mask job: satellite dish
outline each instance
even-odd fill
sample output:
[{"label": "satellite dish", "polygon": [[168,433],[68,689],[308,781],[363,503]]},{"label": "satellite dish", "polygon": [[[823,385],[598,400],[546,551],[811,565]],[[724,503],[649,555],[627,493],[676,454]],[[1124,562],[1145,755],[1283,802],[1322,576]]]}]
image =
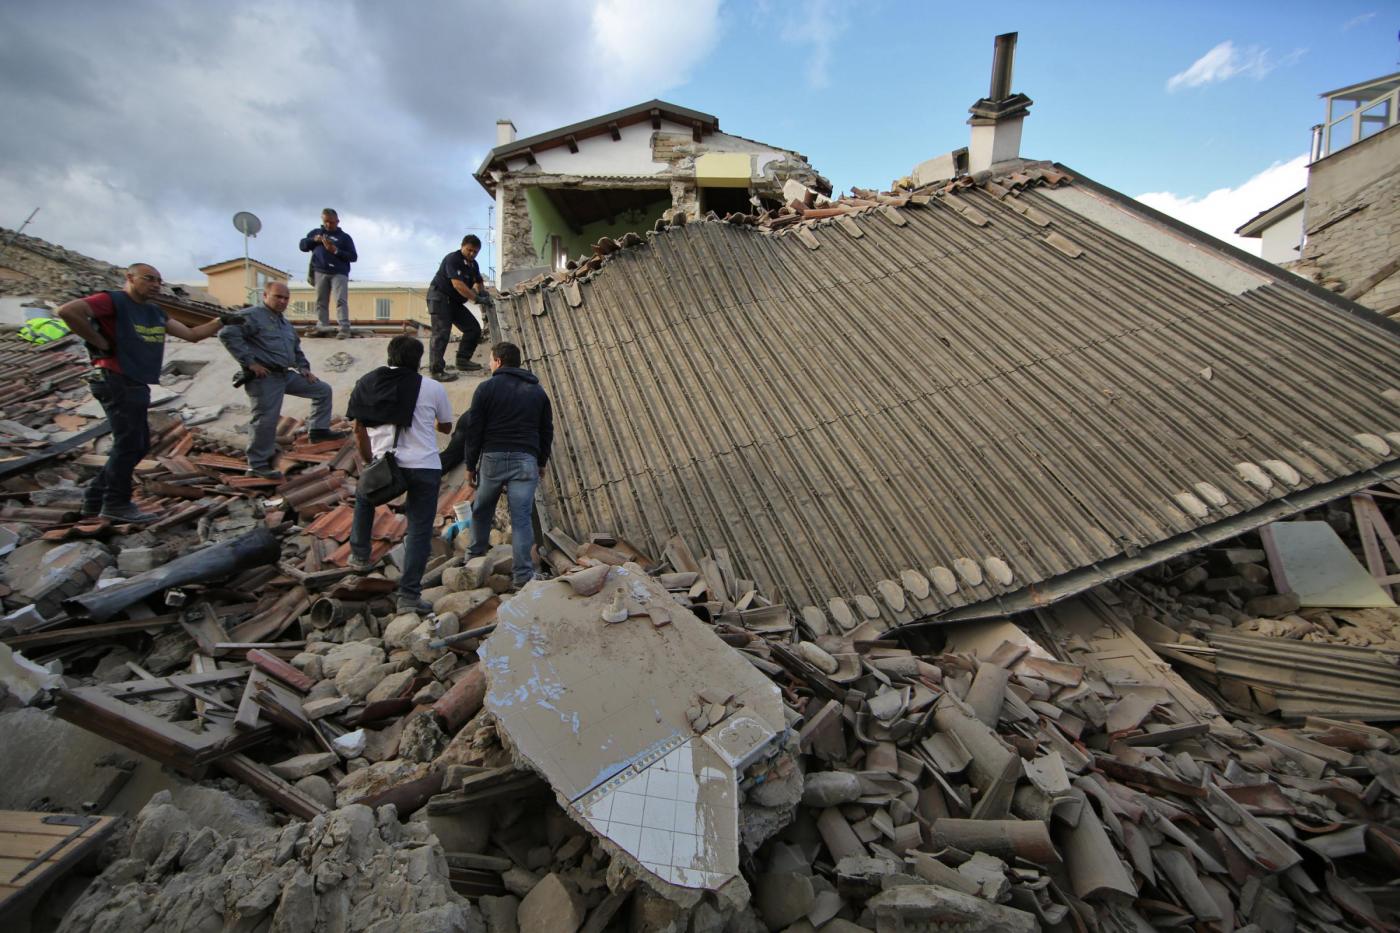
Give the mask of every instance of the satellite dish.
[{"label": "satellite dish", "polygon": [[241,211],[232,216],[233,224],[237,230],[245,236],[256,236],[261,228],[261,222],[258,217],[250,212]]}]

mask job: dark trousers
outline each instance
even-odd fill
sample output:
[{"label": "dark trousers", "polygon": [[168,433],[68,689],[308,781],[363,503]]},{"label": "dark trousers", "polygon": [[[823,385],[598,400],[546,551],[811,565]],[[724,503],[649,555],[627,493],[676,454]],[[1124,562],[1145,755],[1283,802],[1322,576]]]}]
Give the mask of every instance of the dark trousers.
[{"label": "dark trousers", "polygon": [[[408,523],[398,593],[400,599],[417,599],[421,597],[421,583],[430,550],[434,521],[436,517],[441,470],[402,468],[407,484],[405,513]],[[357,494],[355,503],[350,542],[352,558],[368,561],[372,550],[372,530],[375,508]]]},{"label": "dark trousers", "polygon": [[429,369],[431,373],[439,373],[445,369],[445,354],[453,326],[462,332],[456,356],[456,365],[460,370],[469,362],[482,336],[481,326],[467,307],[438,298],[430,296],[428,302],[431,330],[429,353]]},{"label": "dark trousers", "polygon": [[470,411],[465,411],[459,417],[448,444],[441,452],[442,472],[445,474],[464,461],[467,438],[467,428],[470,418]]},{"label": "dark trousers", "polygon": [[106,465],[90,483],[84,492],[84,511],[96,511],[104,507],[119,507],[130,503],[133,489],[132,476],[135,467],[149,450],[150,436],[147,414],[150,402],[150,386],[103,368],[98,378],[91,383],[92,394],[99,402],[111,426],[113,443]]}]

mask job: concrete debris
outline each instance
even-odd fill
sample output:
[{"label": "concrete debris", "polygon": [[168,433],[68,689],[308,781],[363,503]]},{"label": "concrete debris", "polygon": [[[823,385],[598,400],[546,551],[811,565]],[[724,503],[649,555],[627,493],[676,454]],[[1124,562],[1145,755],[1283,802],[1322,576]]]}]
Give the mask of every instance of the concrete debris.
[{"label": "concrete debris", "polygon": [[[998,558],[868,580],[828,607],[793,612],[723,548],[698,555],[679,537],[653,555],[606,529],[579,537],[551,527],[536,540],[548,574],[511,593],[509,534],[494,530],[490,554],[472,559],[436,537],[423,595],[434,611],[398,613],[392,600],[404,515],[385,506],[372,525],[374,573],[350,574],[347,545],[358,457],[349,439],[312,443],[284,418],[279,480],[248,476],[239,450],[167,413],[152,415],[153,447],[137,469],[139,504],[163,517],[144,528],[81,518],[82,484],[103,461],[78,412],[88,399],[73,341],[22,349],[0,341],[15,376],[0,376],[1,490],[0,677],[8,762],[0,762],[0,790],[11,807],[72,813],[134,813],[61,929],[646,931],[1143,929],[1205,925],[1220,929],[1385,929],[1400,904],[1400,611],[1386,604],[1400,569],[1392,485],[1310,512],[1306,549],[1288,527],[1170,556],[1143,571],[1006,619],[887,626],[884,612],[1006,573]],[[763,219],[769,229],[893,212],[901,205],[875,195],[831,204],[790,186],[791,204]],[[1326,555],[1329,581],[1314,582],[1299,551]],[[180,772],[178,791],[153,793],[157,764]],[[442,492],[440,524],[470,495],[464,485]]]},{"label": "concrete debris", "polygon": [[196,834],[186,814],[157,795],[135,819],[128,853],[113,860],[66,916],[60,931],[108,930],[117,933],[196,929],[398,931],[479,933],[486,927],[477,909],[451,890],[449,866],[427,826],[416,822],[401,824],[392,806],[374,810],[359,804],[328,812],[309,823],[293,823],[247,839],[227,838],[210,828]]}]

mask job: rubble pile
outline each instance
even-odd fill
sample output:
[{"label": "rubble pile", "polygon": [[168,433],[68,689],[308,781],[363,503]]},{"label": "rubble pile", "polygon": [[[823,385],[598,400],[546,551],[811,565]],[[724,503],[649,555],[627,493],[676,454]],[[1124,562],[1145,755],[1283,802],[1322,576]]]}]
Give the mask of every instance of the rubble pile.
[{"label": "rubble pile", "polygon": [[483,925],[477,910],[450,889],[446,862],[426,826],[417,822],[401,823],[392,805],[373,810],[360,804],[332,811],[309,822],[294,822],[247,837],[225,837],[213,828],[197,829],[162,791],[134,818],[125,855],[112,861],[65,917],[60,931],[102,930],[111,933],[174,930],[269,930],[283,933],[321,931],[482,931]]},{"label": "rubble pile", "polygon": [[[160,795],[132,823],[126,843],[65,919],[64,929],[480,930],[889,931],[957,926],[969,930],[1209,928],[1392,929],[1400,890],[1400,770],[1397,617],[1365,542],[1388,546],[1387,489],[1320,516],[1368,566],[1338,563],[1341,585],[1293,573],[1284,529],[1198,551],[1028,614],[966,623],[888,627],[857,598],[844,611],[796,613],[743,577],[724,551],[698,555],[679,537],[653,555],[605,532],[578,540],[553,527],[538,542],[548,576],[510,594],[508,535],[494,530],[491,554],[470,560],[439,538],[424,582],[432,613],[396,613],[390,600],[404,518],[385,506],[373,524],[379,572],[352,576],[345,567],[357,457],[349,440],[308,445],[286,419],[281,483],[245,476],[240,453],[172,415],[154,419],[155,445],[136,471],[143,504],[167,516],[146,529],[77,520],[82,482],[102,457],[19,434],[11,454],[29,466],[0,474],[5,553],[0,672],[9,704],[35,704],[198,781],[233,779],[270,803],[285,823],[238,836],[194,827]],[[46,425],[84,404],[63,363],[23,370],[51,387],[11,411],[18,427],[58,438]],[[914,573],[878,591],[891,606],[930,584]],[[445,520],[468,491],[444,488],[439,513]],[[47,363],[62,349],[28,351]]]}]

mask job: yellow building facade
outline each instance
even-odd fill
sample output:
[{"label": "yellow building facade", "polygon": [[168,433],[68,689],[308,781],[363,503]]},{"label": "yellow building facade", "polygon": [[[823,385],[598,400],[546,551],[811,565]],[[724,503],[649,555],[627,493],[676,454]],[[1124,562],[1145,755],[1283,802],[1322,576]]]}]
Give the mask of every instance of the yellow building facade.
[{"label": "yellow building facade", "polygon": [[291,277],[289,273],[256,260],[248,260],[246,269],[244,259],[238,258],[202,267],[198,270],[206,275],[207,283],[204,289],[215,302],[230,308],[238,308],[257,303],[266,284],[273,281],[288,282]]},{"label": "yellow building facade", "polygon": [[[404,322],[414,320],[426,325],[428,321],[427,300],[428,283],[418,282],[359,282],[352,280],[348,286],[349,315],[353,324],[368,325]],[[316,317],[316,289],[304,282],[290,283],[291,301],[286,315],[293,321],[314,321]],[[336,312],[333,306],[330,310],[330,321],[336,321]]]}]

